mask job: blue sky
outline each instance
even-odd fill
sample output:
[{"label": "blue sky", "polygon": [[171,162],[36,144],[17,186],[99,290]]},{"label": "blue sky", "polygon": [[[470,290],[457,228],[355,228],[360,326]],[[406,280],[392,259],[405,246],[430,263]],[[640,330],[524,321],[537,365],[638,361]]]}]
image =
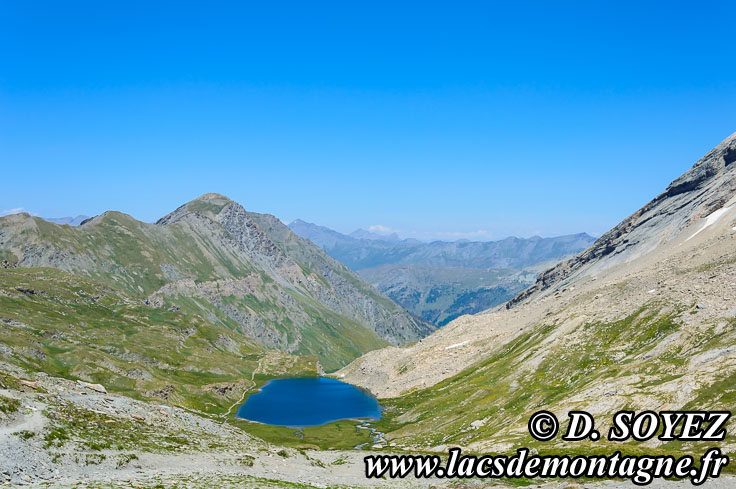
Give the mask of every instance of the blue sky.
[{"label": "blue sky", "polygon": [[583,231],[599,235],[652,198],[716,144],[736,130],[736,68],[731,20],[736,18],[736,2],[417,2],[396,6],[396,2],[277,3],[161,2],[32,2],[0,1],[0,211],[22,208],[42,216],[91,215],[113,208],[150,222],[206,191],[227,194],[250,210],[271,213],[285,221],[300,218],[347,232],[359,227],[381,226],[406,236],[487,239],[512,235],[552,235]]}]

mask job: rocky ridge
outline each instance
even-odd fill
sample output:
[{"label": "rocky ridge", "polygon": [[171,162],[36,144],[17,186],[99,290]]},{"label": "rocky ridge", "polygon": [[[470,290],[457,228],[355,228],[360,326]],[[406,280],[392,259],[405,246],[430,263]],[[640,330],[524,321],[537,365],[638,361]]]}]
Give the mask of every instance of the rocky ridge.
[{"label": "rocky ridge", "polygon": [[51,267],[90,277],[144,300],[153,307],[179,308],[186,312],[199,314],[216,323],[227,325],[268,348],[279,348],[291,353],[317,355],[327,369],[340,366],[361,353],[384,345],[414,341],[434,330],[431,325],[411,315],[310,242],[299,238],[272,216],[247,212],[242,206],[219,194],[207,194],[180,207],[154,224],[140,222],[124,214],[111,211],[87,220],[78,227],[60,226],[23,214],[0,218],[0,259],[18,267]]},{"label": "rocky ridge", "polygon": [[594,275],[614,265],[625,263],[650,252],[674,239],[684,229],[696,221],[719,211],[726,212],[730,208],[726,204],[736,191],[736,133],[728,137],[696,163],[690,170],[675,180],[658,196],[598,239],[584,252],[545,271],[539,276],[535,284],[507,303],[507,307],[513,307],[540,293],[557,290],[585,275]]}]

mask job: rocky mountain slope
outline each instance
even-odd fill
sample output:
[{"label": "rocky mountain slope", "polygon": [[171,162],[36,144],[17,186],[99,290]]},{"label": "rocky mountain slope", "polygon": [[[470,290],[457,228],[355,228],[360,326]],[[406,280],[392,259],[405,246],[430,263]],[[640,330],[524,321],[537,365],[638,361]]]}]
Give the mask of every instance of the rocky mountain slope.
[{"label": "rocky mountain slope", "polygon": [[407,313],[309,241],[301,239],[272,216],[247,212],[242,206],[218,194],[207,194],[177,209],[154,224],[140,222],[127,215],[112,211],[84,221],[79,227],[60,226],[22,213],[0,218],[0,261],[14,267],[51,267],[93,280],[160,311],[174,310],[197,315],[212,325],[228,328],[260,346],[301,355],[316,355],[327,370],[339,367],[358,355],[381,346],[417,340],[432,330],[431,325]]},{"label": "rocky mountain slope", "polygon": [[425,243],[412,239],[400,240],[397,235],[382,236],[362,230],[346,235],[322,226],[296,220],[289,225],[292,231],[322,247],[332,256],[345,263],[380,291],[417,316],[440,326],[461,315],[477,313],[509,300],[532,283],[540,265],[554,263],[586,248],[595,240],[585,233],[551,238],[509,238],[494,242],[472,242],[466,241]]},{"label": "rocky mountain slope", "polygon": [[707,154],[688,171],[670,184],[664,192],[602,236],[586,251],[542,273],[534,285],[509,303],[509,308],[535,295],[552,292],[585,275],[595,275],[615,265],[628,262],[653,251],[658,247],[671,241],[694,222],[707,216],[705,226],[716,221],[732,209],[727,204],[736,192],[736,143],[733,134]]},{"label": "rocky mountain slope", "polygon": [[[597,416],[604,431],[613,413],[620,409],[736,409],[736,207],[736,133],[715,148],[657,198],[600,238],[593,246],[571,260],[542,274],[533,289],[520,295],[509,308],[500,307],[482,314],[461,317],[414,345],[404,348],[391,347],[364,355],[336,374],[350,382],[368,388],[384,399],[388,414],[384,427],[388,439],[399,446],[443,448],[454,444],[482,451],[506,451],[518,446],[561,447],[553,444],[541,445],[530,438],[525,427],[530,413],[546,408],[564,419],[570,409],[584,409]],[[696,444],[654,441],[651,450],[699,450]],[[724,451],[736,448],[733,435],[725,441]],[[594,449],[609,450],[613,448],[599,441]]]}]

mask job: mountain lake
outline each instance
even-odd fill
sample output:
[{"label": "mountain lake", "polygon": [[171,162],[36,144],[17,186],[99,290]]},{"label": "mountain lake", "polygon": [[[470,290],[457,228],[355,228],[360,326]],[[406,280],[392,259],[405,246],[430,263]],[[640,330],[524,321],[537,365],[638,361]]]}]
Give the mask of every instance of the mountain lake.
[{"label": "mountain lake", "polygon": [[376,399],[368,393],[352,385],[330,378],[318,377],[316,378],[290,378],[270,380],[256,393],[251,395],[236,413],[237,417],[265,424],[292,427],[316,426],[344,419],[365,419],[378,420],[381,416],[381,407]]}]

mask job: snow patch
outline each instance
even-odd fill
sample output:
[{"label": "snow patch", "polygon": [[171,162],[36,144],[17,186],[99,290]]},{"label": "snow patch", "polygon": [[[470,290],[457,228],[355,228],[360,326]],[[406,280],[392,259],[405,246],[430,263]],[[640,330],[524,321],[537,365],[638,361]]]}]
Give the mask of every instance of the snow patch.
[{"label": "snow patch", "polygon": [[460,343],[455,344],[445,347],[445,350],[448,350],[462,346],[470,342],[467,340]]},{"label": "snow patch", "polygon": [[701,232],[716,222],[727,212],[734,206],[725,207],[711,213],[706,219],[706,221],[702,228],[685,240],[688,241],[693,238]]}]

